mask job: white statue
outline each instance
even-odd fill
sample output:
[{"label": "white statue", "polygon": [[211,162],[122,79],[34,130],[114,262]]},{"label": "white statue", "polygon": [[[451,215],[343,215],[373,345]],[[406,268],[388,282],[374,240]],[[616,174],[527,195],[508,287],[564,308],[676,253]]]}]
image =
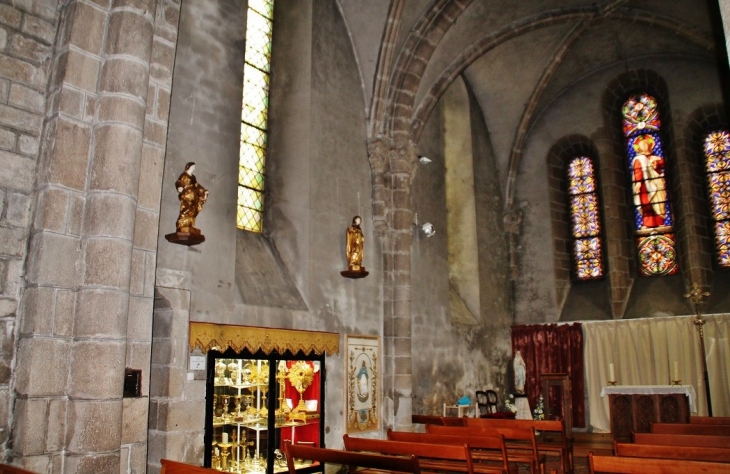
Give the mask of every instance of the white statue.
[{"label": "white statue", "polygon": [[520,351],[516,351],[513,363],[514,369],[514,376],[515,392],[518,394],[525,394],[526,369],[526,365],[521,355]]}]

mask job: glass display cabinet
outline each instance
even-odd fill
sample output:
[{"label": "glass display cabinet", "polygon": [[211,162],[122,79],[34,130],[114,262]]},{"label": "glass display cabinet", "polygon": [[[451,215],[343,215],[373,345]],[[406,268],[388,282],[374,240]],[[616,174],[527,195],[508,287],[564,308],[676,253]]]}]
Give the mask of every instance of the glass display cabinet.
[{"label": "glass display cabinet", "polygon": [[[324,354],[310,354],[273,351],[267,354],[260,351],[254,354],[245,349],[238,353],[229,348],[224,352],[209,350],[207,360],[205,453],[204,458],[205,466],[225,472],[270,474],[287,471],[283,448],[285,442],[324,447],[324,399],[325,373]],[[303,463],[297,468],[303,473],[321,470],[321,466]]]}]

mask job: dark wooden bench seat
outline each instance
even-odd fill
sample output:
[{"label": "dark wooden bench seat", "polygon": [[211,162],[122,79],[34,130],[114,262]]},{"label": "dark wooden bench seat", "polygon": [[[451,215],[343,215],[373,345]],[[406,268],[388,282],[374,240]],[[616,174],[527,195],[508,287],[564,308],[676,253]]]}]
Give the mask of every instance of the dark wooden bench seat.
[{"label": "dark wooden bench seat", "polygon": [[699,424],[687,423],[655,423],[651,423],[651,433],[675,434],[696,435],[719,436],[730,436],[730,425]]},{"label": "dark wooden bench seat", "polygon": [[220,471],[193,465],[165,459],[161,459],[161,466],[162,464],[161,474],[204,474],[219,473]]},{"label": "dark wooden bench seat", "polygon": [[641,444],[679,446],[701,446],[723,448],[730,447],[730,437],[726,436],[687,435],[644,433],[633,433],[632,436],[634,443]]},{"label": "dark wooden bench seat", "polygon": [[544,472],[546,458],[544,454],[540,454],[537,449],[534,429],[502,428],[478,428],[463,426],[448,426],[426,425],[426,432],[430,434],[438,434],[456,436],[470,436],[474,437],[483,436],[503,436],[507,450],[508,463],[529,464],[531,472]]},{"label": "dark wooden bench seat", "polygon": [[595,455],[591,452],[588,457],[589,461],[590,473],[651,474],[671,474],[680,473],[695,474],[699,473],[712,474],[727,474],[728,470],[728,465],[724,463],[682,460],[626,457],[614,456],[599,456]]},{"label": "dark wooden bench seat", "polygon": [[[697,446],[678,446],[656,445],[628,443],[622,443],[614,442],[614,454],[618,456],[669,459],[704,461],[719,462],[730,463],[730,448],[724,448]],[[727,471],[730,472],[730,464]]]},{"label": "dark wooden bench seat", "polygon": [[473,469],[475,473],[509,472],[508,459],[505,444],[503,437],[480,436],[476,437],[466,436],[436,435],[425,433],[401,432],[388,429],[387,434],[389,440],[407,443],[412,445],[419,444],[434,444],[467,445],[472,461]]},{"label": "dark wooden bench seat", "polygon": [[730,425],[730,417],[720,417],[698,416],[690,416],[690,424],[699,424],[722,425]]},{"label": "dark wooden bench seat", "polygon": [[536,442],[538,451],[543,452],[547,454],[559,456],[561,468],[563,474],[573,472],[573,444],[571,434],[567,433],[563,420],[528,420],[506,419],[482,418],[465,418],[466,426],[479,428],[486,427],[523,428],[534,428],[536,435]]},{"label": "dark wooden bench seat", "polygon": [[377,455],[314,447],[303,445],[294,445],[290,443],[286,443],[283,448],[286,455],[289,474],[296,474],[295,459],[304,459],[316,462],[347,466],[351,469],[357,467],[377,470],[379,472],[398,472],[420,474],[421,470],[416,456],[404,457]]},{"label": "dark wooden bench seat", "polygon": [[417,455],[419,466],[422,472],[431,471],[446,471],[473,474],[472,462],[467,445],[452,444],[429,444],[351,437],[347,434],[342,437],[346,451],[367,452],[377,454],[403,456]]}]

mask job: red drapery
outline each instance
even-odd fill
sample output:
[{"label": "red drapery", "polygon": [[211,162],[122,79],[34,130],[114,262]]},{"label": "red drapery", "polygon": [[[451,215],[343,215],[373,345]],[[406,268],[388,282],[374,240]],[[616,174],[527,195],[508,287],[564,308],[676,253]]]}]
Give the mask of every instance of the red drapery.
[{"label": "red drapery", "polygon": [[[519,350],[525,362],[527,374],[525,390],[531,407],[535,407],[542,388],[540,374],[547,373],[568,373],[571,381],[573,427],[585,427],[584,365],[583,360],[583,343],[582,328],[580,323],[573,324],[549,324],[512,326],[512,357]],[[559,406],[559,403],[551,398],[551,406]]]}]

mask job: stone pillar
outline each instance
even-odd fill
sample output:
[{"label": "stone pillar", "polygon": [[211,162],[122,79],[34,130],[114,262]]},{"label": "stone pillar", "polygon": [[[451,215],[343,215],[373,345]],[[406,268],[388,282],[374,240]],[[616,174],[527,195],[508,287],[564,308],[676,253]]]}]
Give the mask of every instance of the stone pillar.
[{"label": "stone pillar", "polygon": [[411,306],[411,245],[413,237],[413,218],[410,200],[413,178],[416,170],[417,156],[415,145],[408,141],[405,146],[391,149],[389,155],[389,182],[392,220],[386,248],[384,248],[385,270],[384,312],[385,318],[384,336],[385,336],[386,361],[393,370],[392,385],[388,391],[393,395],[394,429],[406,429],[411,427],[412,401],[412,365],[411,332],[412,321]]},{"label": "stone pillar", "polygon": [[[63,7],[52,66],[48,110],[41,151],[36,217],[32,231],[26,287],[24,291],[15,385],[17,396],[13,431],[14,453],[25,467],[37,472],[116,472],[129,470],[129,449],[124,463],[120,462],[122,442],[144,444],[146,432],[146,401],[122,402],[125,366],[134,359],[147,377],[149,364],[144,357],[136,358],[127,343],[129,314],[136,330],[144,330],[144,321],[149,321],[147,335],[134,334],[136,339],[150,338],[152,278],[154,247],[147,245],[143,234],[156,231],[156,226],[144,226],[150,216],[142,210],[146,206],[159,209],[159,194],[140,206],[139,191],[144,136],[147,129],[148,90],[157,0],[115,1],[107,6],[73,0]],[[151,259],[133,248],[152,253]],[[129,299],[132,292],[141,296]]]},{"label": "stone pillar", "polygon": [[631,270],[633,263],[633,253],[626,223],[623,216],[629,215],[626,199],[627,176],[624,170],[626,165],[623,157],[616,154],[614,144],[603,129],[596,133],[592,137],[598,151],[603,200],[602,204],[605,242],[604,246],[607,250],[608,270],[608,276],[610,287],[610,299],[613,319],[622,319],[624,315],[634,280],[631,276]]}]

